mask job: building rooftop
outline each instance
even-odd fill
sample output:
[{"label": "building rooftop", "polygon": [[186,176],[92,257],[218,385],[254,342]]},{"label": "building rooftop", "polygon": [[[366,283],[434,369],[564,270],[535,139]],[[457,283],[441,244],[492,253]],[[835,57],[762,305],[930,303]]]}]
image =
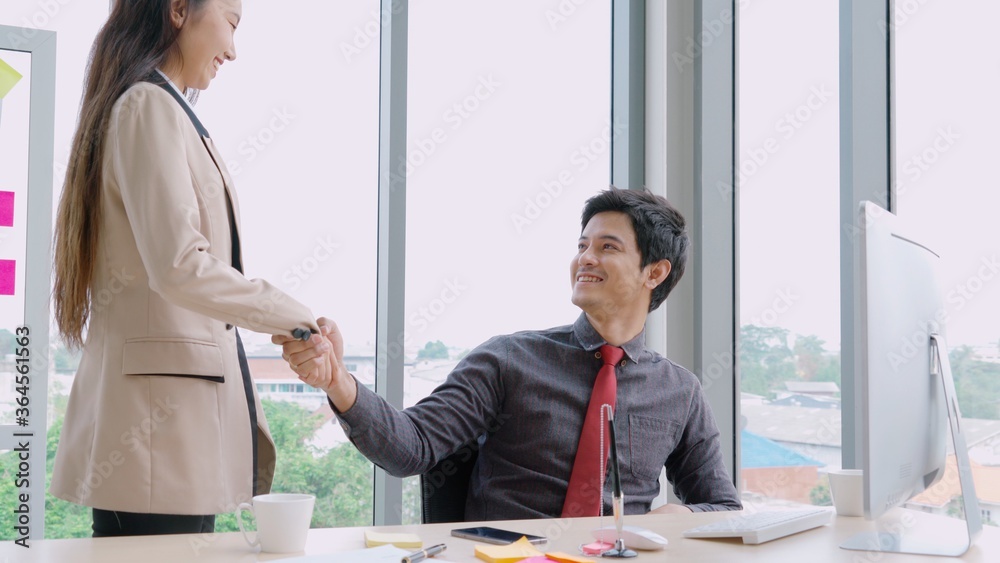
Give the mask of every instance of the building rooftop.
[{"label": "building rooftop", "polygon": [[746,430],[758,435],[775,441],[834,447],[841,447],[841,411],[837,409],[793,406],[782,406],[767,404],[741,404],[741,414],[746,420]]},{"label": "building rooftop", "polygon": [[835,394],[841,391],[835,382],[825,381],[785,381],[784,384],[787,390],[797,393],[810,393]]},{"label": "building rooftop", "polygon": [[822,467],[826,464],[810,458],[783,446],[778,443],[743,429],[741,433],[741,464],[744,469],[751,468],[789,467],[811,466]]},{"label": "building rooftop", "polygon": [[[956,459],[955,455],[948,455],[944,476],[930,488],[911,499],[909,503],[939,508],[945,506],[953,499],[961,495],[961,490],[958,476]],[[981,502],[992,504],[1000,504],[1000,467],[983,466],[970,459],[976,495]]]},{"label": "building rooftop", "polygon": [[[775,441],[841,448],[841,410],[836,409],[744,403],[740,407],[742,416],[746,421],[746,430]],[[1000,434],[1000,420],[962,418],[967,445],[971,447]],[[949,451],[953,451],[949,437],[948,442]]]},{"label": "building rooftop", "polygon": [[249,357],[248,362],[250,372],[254,380],[279,380],[298,381],[298,377],[285,361],[280,357]]}]

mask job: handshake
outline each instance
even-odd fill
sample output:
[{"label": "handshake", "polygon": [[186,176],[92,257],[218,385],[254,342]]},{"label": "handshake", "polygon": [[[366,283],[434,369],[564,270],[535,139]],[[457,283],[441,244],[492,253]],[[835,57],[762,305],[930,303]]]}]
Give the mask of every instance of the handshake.
[{"label": "handshake", "polygon": [[282,346],[282,357],[303,382],[326,392],[337,409],[341,412],[348,410],[353,405],[357,395],[357,383],[347,370],[343,362],[344,343],[343,336],[334,321],[321,317],[317,321],[321,331],[317,334],[313,334],[305,341],[297,339],[291,336],[275,335],[271,338],[272,343]]}]

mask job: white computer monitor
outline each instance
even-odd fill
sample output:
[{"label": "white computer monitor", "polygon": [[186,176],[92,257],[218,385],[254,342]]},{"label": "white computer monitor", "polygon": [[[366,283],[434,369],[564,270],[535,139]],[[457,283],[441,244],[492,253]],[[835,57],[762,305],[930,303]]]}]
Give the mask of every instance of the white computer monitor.
[{"label": "white computer monitor", "polygon": [[926,234],[930,230],[910,225],[872,202],[862,202],[858,217],[859,284],[858,329],[855,340],[860,369],[856,379],[856,422],[859,458],[858,467],[863,470],[864,508],[866,518],[876,519],[933,485],[945,474],[949,430],[951,426],[960,473],[964,466],[970,491],[964,496],[970,535],[954,548],[948,538],[904,538],[897,534],[865,535],[848,541],[843,548],[871,550],[874,542],[882,551],[952,555],[963,553],[982,525],[972,486],[965,441],[960,432],[960,417],[945,344],[948,312],[938,275],[940,257]]}]

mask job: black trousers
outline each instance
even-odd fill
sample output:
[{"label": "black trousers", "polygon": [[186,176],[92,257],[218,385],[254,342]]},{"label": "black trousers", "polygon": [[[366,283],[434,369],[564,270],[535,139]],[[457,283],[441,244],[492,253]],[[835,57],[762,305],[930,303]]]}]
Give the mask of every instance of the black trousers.
[{"label": "black trousers", "polygon": [[179,515],[134,513],[119,511],[111,511],[93,508],[93,537],[104,537],[177,534],[192,533],[214,533],[215,515]]}]

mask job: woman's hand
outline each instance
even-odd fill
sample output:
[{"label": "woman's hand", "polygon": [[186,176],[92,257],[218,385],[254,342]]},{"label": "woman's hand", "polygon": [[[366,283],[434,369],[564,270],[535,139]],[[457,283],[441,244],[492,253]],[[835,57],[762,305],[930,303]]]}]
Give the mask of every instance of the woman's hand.
[{"label": "woman's hand", "polygon": [[311,335],[307,342],[284,336],[272,336],[272,343],[281,345],[283,349],[282,357],[303,382],[326,392],[339,411],[343,412],[353,406],[357,393],[356,382],[343,364],[343,336],[335,322],[322,316],[317,322],[320,328],[320,333]]}]

